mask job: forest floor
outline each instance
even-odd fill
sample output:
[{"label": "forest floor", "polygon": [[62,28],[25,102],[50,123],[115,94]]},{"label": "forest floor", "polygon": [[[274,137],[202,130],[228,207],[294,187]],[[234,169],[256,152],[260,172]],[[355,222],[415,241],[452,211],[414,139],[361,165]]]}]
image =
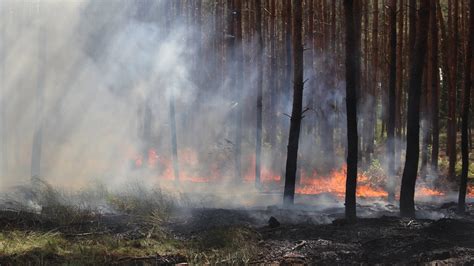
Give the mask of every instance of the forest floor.
[{"label": "forest floor", "polygon": [[73,219],[59,216],[60,210],[54,210],[54,216],[10,209],[0,210],[0,265],[28,264],[33,265],[76,264],[89,264],[148,265],[186,263],[254,263],[315,263],[324,264],[427,263],[474,264],[474,206],[469,204],[468,215],[460,217],[454,213],[455,205],[450,203],[418,205],[418,211],[440,219],[403,219],[396,217],[396,209],[393,205],[377,204],[359,205],[359,213],[366,218],[361,218],[354,224],[347,224],[341,218],[343,211],[341,207],[315,211],[304,205],[291,210],[283,209],[276,206],[248,209],[229,209],[195,208],[177,209],[164,221],[157,215],[76,213]]}]

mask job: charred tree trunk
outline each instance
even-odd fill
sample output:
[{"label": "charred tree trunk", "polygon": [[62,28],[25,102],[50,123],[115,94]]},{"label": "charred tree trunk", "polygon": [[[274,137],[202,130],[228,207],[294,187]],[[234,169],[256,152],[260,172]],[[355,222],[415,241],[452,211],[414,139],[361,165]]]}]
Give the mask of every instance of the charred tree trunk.
[{"label": "charred tree trunk", "polygon": [[466,51],[465,72],[465,78],[464,82],[465,89],[462,116],[462,136],[461,140],[462,158],[462,170],[459,194],[458,203],[458,210],[461,214],[465,212],[465,204],[466,198],[467,186],[469,167],[469,154],[468,133],[469,123],[471,94],[472,80],[472,60],[474,44],[474,0],[470,0],[469,3],[470,16],[469,19],[469,37]]},{"label": "charred tree trunk", "polygon": [[422,84],[421,107],[420,115],[421,139],[421,160],[419,169],[421,174],[419,174],[422,179],[425,179],[427,172],[428,157],[428,153],[430,137],[430,131],[431,129],[428,123],[430,115],[430,111],[428,107],[428,100],[429,102],[431,84],[432,80],[431,73],[429,70],[431,67],[431,59],[430,61],[432,51],[430,42],[428,36],[427,56],[428,60],[425,60],[424,71],[423,70],[424,75]]},{"label": "charred tree trunk", "polygon": [[294,73],[293,103],[290,126],[289,138],[287,150],[287,155],[285,181],[284,198],[284,205],[292,205],[294,201],[295,185],[299,139],[301,125],[302,115],[303,91],[304,84],[303,79],[303,49],[304,51],[302,40],[302,0],[292,0],[293,20],[292,26],[293,32],[293,55]]},{"label": "charred tree trunk", "polygon": [[[410,66],[408,94],[408,110],[407,133],[407,145],[405,165],[403,173],[400,197],[400,213],[402,217],[415,217],[414,198],[419,158],[419,154],[420,106],[421,91],[424,63],[426,52],[428,32],[425,30],[420,30],[417,34],[414,49],[413,56],[410,60]],[[429,26],[429,16],[430,0],[421,0],[421,5],[419,11],[419,29],[427,29]]]},{"label": "charred tree trunk", "polygon": [[357,176],[358,148],[357,117],[357,94],[360,84],[360,51],[358,51],[357,38],[360,38],[360,31],[356,30],[361,26],[356,24],[361,22],[357,18],[360,14],[356,14],[357,6],[357,0],[344,0],[344,4],[346,31],[346,100],[347,122],[347,172],[346,184],[345,207],[345,215],[347,220],[352,221],[356,220],[356,198]]},{"label": "charred tree trunk", "polygon": [[390,33],[389,72],[389,78],[388,109],[387,138],[387,157],[389,161],[388,169],[390,178],[387,187],[389,194],[389,200],[393,201],[395,197],[394,185],[395,183],[393,179],[396,173],[395,166],[395,134],[396,112],[396,76],[397,56],[396,52],[397,46],[396,14],[396,0],[390,0],[388,9],[389,15]]},{"label": "charred tree trunk", "polygon": [[431,16],[430,14],[431,25],[430,26],[432,47],[431,60],[432,62],[430,71],[432,72],[433,81],[432,82],[432,97],[431,101],[432,107],[432,142],[431,165],[432,171],[437,172],[438,170],[439,144],[439,77],[438,54],[438,46],[439,46],[437,14],[437,2],[433,2],[431,5]]},{"label": "charred tree trunk", "polygon": [[457,132],[456,127],[457,122],[456,119],[456,110],[457,70],[458,59],[457,52],[458,51],[457,47],[459,43],[458,30],[458,2],[449,0],[449,4],[454,4],[454,11],[453,20],[451,23],[451,15],[448,19],[448,24],[451,24],[452,35],[450,39],[450,50],[451,51],[449,58],[449,72],[450,76],[448,78],[449,85],[448,102],[448,120],[447,149],[449,152],[449,159],[448,176],[451,181],[455,181],[455,168],[457,156],[456,147]]},{"label": "charred tree trunk", "polygon": [[263,38],[262,23],[261,4],[261,0],[256,0],[255,3],[256,29],[257,39],[256,62],[258,71],[256,88],[257,90],[257,114],[256,137],[256,149],[255,182],[256,188],[260,187],[261,171],[261,160],[262,138],[263,124],[262,120],[263,110],[263,66],[262,62],[263,50]]},{"label": "charred tree trunk", "polygon": [[[284,49],[285,59],[286,59],[284,71],[284,76],[283,94],[285,95],[284,99],[290,99],[291,95],[292,87],[292,44],[291,40],[292,28],[292,14],[291,1],[284,1],[285,24]],[[284,156],[284,151],[278,147],[278,157],[283,160]],[[288,128],[289,125],[288,120],[284,119],[282,128]],[[283,109],[286,104],[282,98],[279,107]],[[285,179],[281,178],[281,182],[283,183]],[[283,174],[283,169],[281,169],[281,170]]]},{"label": "charred tree trunk", "polygon": [[405,34],[404,29],[405,21],[404,16],[405,4],[405,0],[399,0],[398,23],[398,34],[396,44],[397,42],[396,71],[396,75],[395,110],[395,116],[394,145],[394,151],[393,166],[394,171],[398,174],[400,167],[400,156],[401,148],[399,143],[402,138],[404,125],[404,110],[403,108],[405,104],[404,91],[405,93],[404,86],[404,54]]}]

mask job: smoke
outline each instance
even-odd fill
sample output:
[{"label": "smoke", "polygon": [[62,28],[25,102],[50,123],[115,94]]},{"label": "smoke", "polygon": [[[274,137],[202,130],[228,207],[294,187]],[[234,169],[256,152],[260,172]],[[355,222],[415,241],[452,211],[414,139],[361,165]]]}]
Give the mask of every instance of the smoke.
[{"label": "smoke", "polygon": [[[83,0],[71,1],[49,0],[2,0],[0,4],[2,24],[0,55],[1,90],[0,127],[2,148],[1,183],[3,190],[29,181],[33,172],[51,184],[78,189],[97,182],[113,189],[136,181],[148,186],[159,184],[172,190],[177,188],[169,180],[175,178],[170,166],[172,158],[170,114],[170,101],[175,103],[179,162],[181,178],[196,181],[192,184],[182,184],[181,189],[193,193],[192,199],[205,205],[225,206],[279,204],[280,194],[263,197],[251,189],[254,175],[256,108],[257,96],[256,36],[246,36],[243,44],[236,43],[234,49],[243,49],[243,77],[242,86],[232,80],[232,74],[239,71],[237,62],[221,44],[234,37],[224,30],[218,31],[213,14],[214,2],[202,1],[202,15],[200,23],[178,9],[176,1],[127,0],[105,1]],[[341,166],[345,160],[345,83],[335,56],[328,53],[317,53],[313,64],[305,66],[305,76],[310,78],[305,87],[305,104],[308,108],[303,121],[299,155],[299,169],[309,174],[315,170],[324,173]],[[268,80],[270,50],[264,50],[264,123],[262,164],[268,171],[262,178],[283,177],[289,126],[292,98],[292,82],[281,78],[286,73],[282,61],[274,71],[278,80],[273,88]],[[245,182],[235,182],[235,113],[242,109],[242,169]],[[359,117],[365,121],[372,114],[373,109],[362,102]],[[325,206],[341,206],[332,199],[318,201]],[[32,169],[32,157],[39,161],[39,169]],[[40,159],[32,155],[35,148],[39,149]],[[277,182],[276,189],[282,189]]]}]

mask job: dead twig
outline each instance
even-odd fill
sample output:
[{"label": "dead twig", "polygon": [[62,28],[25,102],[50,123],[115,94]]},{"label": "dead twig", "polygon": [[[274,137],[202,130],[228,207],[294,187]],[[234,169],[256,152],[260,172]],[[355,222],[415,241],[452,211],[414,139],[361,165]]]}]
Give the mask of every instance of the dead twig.
[{"label": "dead twig", "polygon": [[301,241],[291,249],[293,251],[301,248],[307,244],[308,243],[304,240]]}]

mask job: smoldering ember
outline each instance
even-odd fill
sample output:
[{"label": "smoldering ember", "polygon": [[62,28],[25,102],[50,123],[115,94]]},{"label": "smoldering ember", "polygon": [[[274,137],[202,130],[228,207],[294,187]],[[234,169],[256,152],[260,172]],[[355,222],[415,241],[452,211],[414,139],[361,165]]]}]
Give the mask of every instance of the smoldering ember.
[{"label": "smoldering ember", "polygon": [[0,0],[0,265],[148,265],[171,264],[375,264],[474,265],[474,169],[471,100],[474,30],[474,0],[47,0]]}]

